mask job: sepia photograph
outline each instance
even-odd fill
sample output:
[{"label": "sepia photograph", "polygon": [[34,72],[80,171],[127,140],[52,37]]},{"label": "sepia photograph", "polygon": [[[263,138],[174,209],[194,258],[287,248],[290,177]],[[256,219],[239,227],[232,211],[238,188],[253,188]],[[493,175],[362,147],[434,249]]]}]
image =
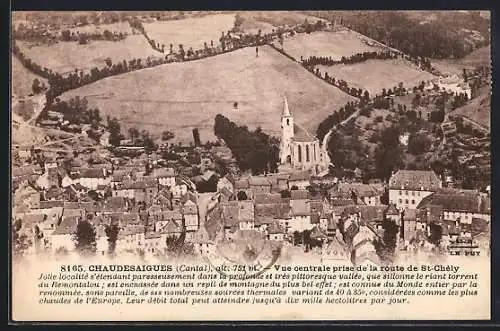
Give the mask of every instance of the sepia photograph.
[{"label": "sepia photograph", "polygon": [[478,10],[379,10],[310,11],[15,11],[11,13],[10,63],[11,91],[11,254],[12,314],[13,321],[196,320],[243,320],[490,319],[491,175],[491,12]]}]

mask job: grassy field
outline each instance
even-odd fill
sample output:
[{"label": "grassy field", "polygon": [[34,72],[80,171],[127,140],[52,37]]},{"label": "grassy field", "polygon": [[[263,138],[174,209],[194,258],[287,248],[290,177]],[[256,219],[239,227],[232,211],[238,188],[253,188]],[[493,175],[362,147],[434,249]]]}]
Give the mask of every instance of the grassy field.
[{"label": "grassy field", "polygon": [[18,59],[13,55],[11,55],[12,71],[12,76],[11,80],[12,88],[12,96],[21,98],[26,96],[32,93],[32,87],[33,81],[36,77],[42,83],[47,84],[46,80],[35,74],[26,69]]},{"label": "grassy field", "polygon": [[422,80],[425,81],[435,78],[432,74],[418,69],[400,60],[369,60],[364,62],[350,65],[318,66],[322,73],[327,72],[336,79],[343,79],[351,86],[368,90],[371,95],[380,93],[383,88],[391,89],[398,85],[402,81],[405,87],[410,88],[419,84]]},{"label": "grassy field", "polygon": [[143,60],[149,56],[157,56],[161,54],[153,50],[142,35],[131,35],[124,40],[116,42],[104,41],[94,41],[86,45],[80,45],[75,42],[60,42],[54,45],[48,46],[44,46],[40,45],[34,46],[24,42],[18,42],[18,44],[26,55],[34,61],[39,64],[62,74],[68,72],[72,71],[76,68],[80,70],[89,70],[94,67],[105,67],[105,59],[109,57],[115,62],[137,58],[142,58]]},{"label": "grassy field", "polygon": [[243,22],[240,28],[244,31],[250,33],[257,33],[260,28],[263,34],[270,32],[275,28],[279,26],[302,24],[306,19],[312,23],[316,22],[319,18],[314,17],[297,12],[287,11],[264,11],[260,12],[254,11],[248,11],[244,12],[237,12],[243,18]]},{"label": "grassy field", "polygon": [[[276,135],[280,134],[280,120],[283,104],[283,95],[287,96],[290,109],[298,122],[314,133],[321,121],[334,110],[339,108],[353,98],[314,76],[299,65],[267,46],[260,49],[258,59],[253,48],[248,48],[225,54],[192,62],[168,64],[105,79],[66,93],[61,97],[68,98],[78,95],[87,97],[91,105],[98,107],[103,115],[115,116],[120,119],[124,132],[131,126],[149,130],[152,134],[160,134],[165,130],[173,130],[176,136],[175,140],[192,141],[192,128],[199,128],[202,141],[214,140],[213,129],[215,115],[220,113],[241,125],[247,125],[251,128],[261,126],[265,132]],[[236,110],[233,106],[235,102],[239,103]]]},{"label": "grassy field", "polygon": [[286,53],[287,53],[299,61],[302,55],[304,59],[312,56],[320,56],[331,57],[334,59],[339,59],[343,56],[349,56],[357,53],[381,50],[381,47],[370,46],[362,41],[361,37],[354,32],[344,31],[330,32],[316,32],[309,34],[298,34],[293,37],[285,38],[283,47]]},{"label": "grassy field", "polygon": [[478,66],[487,65],[491,65],[492,58],[491,57],[491,46],[486,46],[476,50],[468,55],[462,59],[454,60],[432,60],[432,65],[444,74],[447,75],[451,75],[456,74],[461,75],[464,68],[473,68]]},{"label": "grassy field", "polygon": [[185,50],[188,50],[190,46],[194,49],[201,49],[206,41],[209,46],[212,39],[215,45],[219,44],[219,39],[223,31],[225,33],[233,28],[235,19],[235,14],[220,14],[169,21],[159,21],[151,23],[143,23],[145,29],[149,37],[157,43],[164,44],[166,49],[173,43],[174,51],[178,50],[178,45],[182,44]]}]

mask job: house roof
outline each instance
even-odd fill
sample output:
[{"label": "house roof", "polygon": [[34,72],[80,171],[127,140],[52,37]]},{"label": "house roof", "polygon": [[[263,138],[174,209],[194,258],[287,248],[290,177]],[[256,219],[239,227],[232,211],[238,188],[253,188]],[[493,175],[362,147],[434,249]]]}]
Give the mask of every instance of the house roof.
[{"label": "house roof", "polygon": [[239,206],[238,201],[229,201],[231,202],[223,203],[221,204],[222,210],[222,217],[225,226],[229,226],[238,225],[239,223]]},{"label": "house roof", "polygon": [[143,225],[128,225],[119,231],[118,236],[120,238],[124,238],[122,237],[133,235],[140,234],[145,232],[145,226]]},{"label": "house roof", "polygon": [[124,197],[117,196],[113,196],[108,198],[105,203],[107,208],[125,208],[126,206],[126,201]]},{"label": "house roof", "polygon": [[261,176],[251,176],[248,180],[250,186],[271,186],[271,182],[268,178]]},{"label": "house roof", "polygon": [[348,206],[343,210],[343,215],[350,215],[358,213],[362,214],[361,215],[361,219],[367,222],[378,221],[384,221],[384,214],[388,206],[383,205],[379,206],[357,205],[352,206]]},{"label": "house roof", "polygon": [[296,172],[292,172],[289,177],[289,181],[306,181],[310,180],[311,176],[312,175],[308,172],[310,171],[294,171]]},{"label": "house roof", "polygon": [[277,222],[271,222],[267,230],[269,234],[280,234],[284,233],[283,229],[278,226]]},{"label": "house roof", "polygon": [[159,168],[153,169],[153,176],[159,178],[163,178],[174,177],[175,175],[175,171],[174,169],[169,167],[170,168]]},{"label": "house roof", "polygon": [[291,200],[305,200],[309,199],[310,196],[309,191],[305,190],[292,190],[290,191],[291,195]]},{"label": "house roof", "polygon": [[63,207],[64,205],[64,201],[60,200],[51,200],[47,201],[40,201],[39,208],[42,209],[48,209],[56,207]]},{"label": "house roof", "polygon": [[249,188],[249,183],[248,179],[242,179],[235,181],[234,188],[237,189],[245,189]]},{"label": "house roof", "polygon": [[459,212],[482,213],[486,213],[487,211],[484,207],[486,206],[480,196],[480,194],[474,191],[463,192],[457,191],[450,191],[448,190],[442,191],[441,190],[423,199],[417,208],[425,208],[431,205],[441,205],[444,211]]},{"label": "house roof", "polygon": [[311,211],[309,201],[307,200],[291,200],[290,203],[291,211],[291,215],[294,216],[307,216],[311,215]]},{"label": "house roof", "polygon": [[415,209],[409,209],[409,208],[404,210],[403,219],[405,221],[413,221],[417,220],[417,210]]},{"label": "house roof", "polygon": [[281,203],[282,199],[281,194],[277,193],[264,193],[262,194],[256,194],[254,197],[255,204],[268,204]]},{"label": "house roof", "polygon": [[419,170],[399,170],[390,178],[389,183],[389,187],[393,189],[418,190],[437,191],[441,186],[441,182],[437,175],[433,171]]},{"label": "house roof", "polygon": [[249,200],[244,200],[242,201],[237,201],[238,205],[238,221],[253,221],[254,219],[254,205],[253,201]]},{"label": "house roof", "polygon": [[169,220],[167,224],[162,228],[161,232],[164,233],[171,234],[176,233],[180,233],[182,230],[181,225],[177,222],[175,220],[171,219],[172,220]]},{"label": "house roof", "polygon": [[25,224],[33,224],[40,223],[44,221],[46,217],[44,214],[25,214],[20,217],[22,221],[23,225],[24,228]]},{"label": "house roof", "polygon": [[200,226],[200,228],[194,233],[192,242],[202,244],[209,243],[213,243],[213,240],[211,240],[207,231],[204,226]]},{"label": "house roof", "polygon": [[64,218],[57,228],[54,230],[53,235],[67,235],[72,234],[76,231],[79,218],[81,217],[77,216],[72,216],[70,217]]},{"label": "house roof", "polygon": [[80,174],[81,178],[106,178],[106,177],[102,168],[89,168],[85,169],[80,170]]},{"label": "house roof", "polygon": [[[317,138],[311,134],[304,128],[297,124],[294,124],[294,132],[293,141],[300,142],[313,142],[318,139]],[[312,153],[312,150],[309,152]]]},{"label": "house roof", "polygon": [[310,234],[310,236],[311,238],[319,240],[328,238],[327,234],[326,234],[317,226],[315,226],[312,230]]},{"label": "house roof", "polygon": [[386,215],[398,215],[399,217],[400,213],[399,211],[394,204],[390,204],[388,209],[387,210]]},{"label": "house roof", "polygon": [[261,221],[269,218],[286,219],[290,217],[290,205],[289,201],[282,201],[278,203],[262,204],[256,204],[254,209],[255,215],[255,220],[261,222]]},{"label": "house roof", "polygon": [[198,210],[197,206],[193,201],[189,200],[184,204],[183,209],[183,213],[185,214],[192,215],[196,215],[198,214]]},{"label": "house roof", "polygon": [[63,216],[64,218],[68,217],[77,216],[83,216],[84,212],[82,209],[64,209],[63,212]]},{"label": "house roof", "polygon": [[379,196],[383,194],[383,186],[379,184],[374,184],[352,183],[339,183],[337,187],[339,195],[345,197],[350,197],[352,191],[360,198],[367,197]]},{"label": "house roof", "polygon": [[75,202],[65,201],[63,207],[65,209],[79,209],[80,207],[78,202]]}]

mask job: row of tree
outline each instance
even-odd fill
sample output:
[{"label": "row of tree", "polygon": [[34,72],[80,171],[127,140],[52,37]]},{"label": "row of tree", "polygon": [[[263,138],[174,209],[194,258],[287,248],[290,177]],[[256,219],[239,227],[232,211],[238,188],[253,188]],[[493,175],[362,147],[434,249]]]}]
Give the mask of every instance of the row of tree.
[{"label": "row of tree", "polygon": [[342,107],[337,111],[335,111],[319,124],[316,132],[316,136],[321,142],[325,135],[334,127],[348,118],[355,112],[357,108],[357,104],[354,102],[349,102],[343,107]]},{"label": "row of tree", "polygon": [[261,128],[257,128],[255,131],[251,131],[245,126],[239,126],[222,115],[218,114],[215,118],[214,132],[217,137],[225,142],[235,158],[240,169],[244,171],[251,170],[253,174],[260,174],[270,172],[276,172],[279,160],[279,143],[277,139],[269,136],[263,132]]},{"label": "row of tree", "polygon": [[390,59],[394,59],[400,57],[400,55],[394,52],[388,51],[382,52],[367,52],[357,53],[347,57],[342,56],[340,60],[336,60],[331,57],[326,57],[312,56],[306,59],[301,59],[302,64],[306,66],[310,66],[323,65],[330,66],[340,64],[352,64],[364,62],[368,60],[375,59],[385,60]]},{"label": "row of tree", "polygon": [[78,31],[76,32],[68,30],[64,30],[61,32],[61,36],[60,40],[66,42],[77,42],[80,44],[86,44],[92,41],[120,41],[125,39],[128,35],[127,33],[119,32],[112,32],[106,29],[102,33],[98,32],[88,33],[81,33]]}]

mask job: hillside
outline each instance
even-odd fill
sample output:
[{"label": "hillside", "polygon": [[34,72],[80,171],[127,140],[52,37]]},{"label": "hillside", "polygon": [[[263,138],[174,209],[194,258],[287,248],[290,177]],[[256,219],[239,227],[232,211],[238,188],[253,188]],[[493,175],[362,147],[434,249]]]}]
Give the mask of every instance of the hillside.
[{"label": "hillside", "polygon": [[491,90],[489,87],[485,87],[480,91],[478,96],[463,106],[458,108],[451,112],[446,115],[456,116],[457,115],[463,116],[481,125],[490,130],[491,100]]},{"label": "hillside", "polygon": [[342,79],[348,82],[349,86],[368,90],[371,95],[378,94],[384,89],[392,89],[402,82],[405,88],[410,88],[419,85],[421,81],[427,81],[436,78],[432,74],[418,69],[407,62],[400,60],[369,60],[364,62],[350,65],[342,65],[326,66],[320,65],[316,67],[322,72],[326,72],[337,79]]},{"label": "hillside", "polygon": [[379,11],[367,10],[365,11],[328,11],[310,12],[310,14],[326,19],[339,22],[362,34],[412,55],[439,59],[462,58],[474,50],[490,43],[490,19],[481,15],[480,11],[459,11],[455,10],[441,11]]},{"label": "hillside", "polygon": [[491,47],[490,45],[482,47],[469,54],[465,58],[455,60],[451,59],[447,60],[433,60],[432,65],[438,69],[442,73],[446,75],[454,75],[452,74],[462,75],[463,69],[475,68],[482,66],[491,66]]},{"label": "hillside", "polygon": [[42,83],[47,84],[46,80],[34,74],[25,68],[19,60],[15,56],[11,55],[11,59],[12,67],[11,65],[12,75],[11,79],[12,89],[12,96],[21,98],[26,96],[32,93],[32,85],[35,78],[36,78]]},{"label": "hillside", "polygon": [[[283,56],[271,48],[267,46],[259,49],[259,57],[255,57],[255,48],[246,48],[218,56],[190,62],[169,64],[108,78],[66,93],[61,97],[66,99],[76,96],[87,97],[91,106],[100,108],[103,118],[107,115],[119,117],[123,127],[135,126],[159,134],[165,130],[173,130],[176,136],[175,140],[192,141],[192,128],[199,127],[202,141],[213,140],[213,128],[215,115],[219,113],[240,125],[247,125],[251,127],[261,126],[269,134],[280,135],[280,118],[283,105],[283,95],[287,96],[290,108],[297,122],[314,133],[318,124],[333,110],[343,106],[346,102],[354,99],[333,86],[326,83],[307,71],[299,64]],[[237,109],[233,108],[236,101]]]},{"label": "hillside", "polygon": [[167,49],[171,43],[176,51],[181,43],[186,51],[191,47],[194,49],[201,49],[205,41],[209,46],[212,40],[218,46],[222,32],[226,33],[234,27],[235,14],[217,14],[215,15],[208,15],[200,17],[194,17],[176,20],[162,21],[157,21],[149,23],[142,23],[149,37],[157,43],[164,44]]}]

